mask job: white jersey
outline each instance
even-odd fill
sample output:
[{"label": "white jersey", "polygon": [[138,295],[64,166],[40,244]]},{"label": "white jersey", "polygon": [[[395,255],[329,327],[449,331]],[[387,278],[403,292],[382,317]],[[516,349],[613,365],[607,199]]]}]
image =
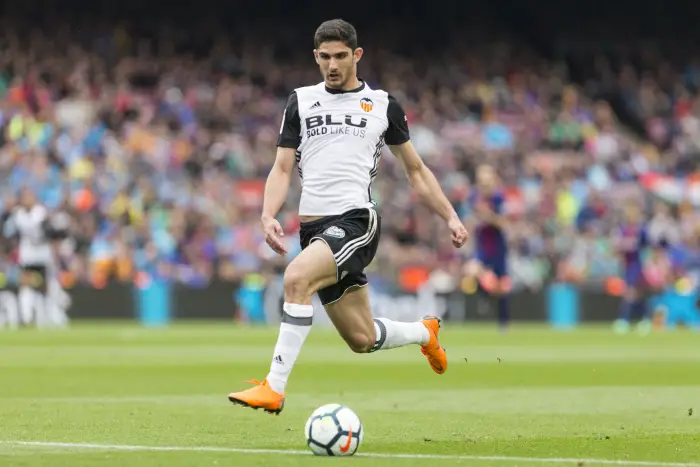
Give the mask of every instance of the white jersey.
[{"label": "white jersey", "polygon": [[372,206],[371,184],[377,174],[383,144],[395,145],[402,144],[410,139],[405,113],[399,104],[385,91],[371,89],[363,81],[361,86],[351,91],[345,91],[327,88],[324,83],[296,89],[289,97],[283,119],[277,146],[297,149],[296,157],[302,188],[299,210],[299,215],[316,216],[338,215],[353,209]]},{"label": "white jersey", "polygon": [[53,263],[53,256],[50,242],[45,233],[44,225],[48,218],[48,212],[45,207],[38,204],[29,209],[22,207],[16,208],[13,214],[12,218],[19,237],[19,263],[22,265],[41,265],[48,266]]}]

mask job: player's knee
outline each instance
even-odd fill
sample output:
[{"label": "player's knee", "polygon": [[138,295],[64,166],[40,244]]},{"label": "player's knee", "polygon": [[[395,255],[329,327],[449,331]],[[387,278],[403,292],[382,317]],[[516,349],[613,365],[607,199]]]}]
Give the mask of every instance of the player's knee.
[{"label": "player's knee", "polygon": [[351,350],[356,353],[369,353],[373,348],[375,343],[375,339],[367,333],[357,332],[359,333],[354,333],[347,337],[346,341]]},{"label": "player's knee", "polygon": [[284,292],[286,301],[292,303],[306,303],[306,301],[314,292],[311,288],[311,283],[306,274],[299,268],[289,266],[285,272],[284,277]]}]

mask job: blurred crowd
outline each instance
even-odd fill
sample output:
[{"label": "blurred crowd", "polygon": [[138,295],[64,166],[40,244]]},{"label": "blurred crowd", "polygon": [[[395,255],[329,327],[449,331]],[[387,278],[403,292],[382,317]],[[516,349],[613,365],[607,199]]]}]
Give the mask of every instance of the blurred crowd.
[{"label": "blurred crowd", "polygon": [[[30,186],[53,211],[71,214],[71,237],[57,246],[65,284],[86,280],[98,286],[113,278],[130,281],[143,272],[201,287],[215,279],[235,281],[252,272],[278,272],[298,249],[296,208],[299,191],[298,179],[280,216],[292,253],[280,259],[265,245],[258,226],[264,179],[274,161],[276,140],[286,96],[295,87],[321,81],[309,50],[286,46],[294,30],[276,29],[274,34],[249,29],[232,37],[206,28],[199,41],[164,22],[143,38],[127,25],[93,22],[47,30],[12,21],[0,27],[0,169],[3,213],[14,207],[19,189]],[[662,202],[639,180],[648,173],[688,176],[696,169],[700,145],[700,67],[690,60],[681,68],[661,60],[643,68],[631,61],[613,65],[602,58],[584,86],[577,86],[566,63],[546,60],[517,40],[482,38],[456,41],[438,50],[417,47],[408,54],[396,52],[395,34],[385,30],[360,36],[367,49],[359,73],[371,86],[389,90],[406,109],[414,143],[469,226],[472,218],[468,201],[476,167],[485,162],[498,168],[509,218],[510,265],[515,287],[537,288],[553,278],[568,278],[595,285],[619,273],[619,258],[611,241],[625,201],[636,201],[657,228],[656,239],[691,252],[700,247],[696,206],[683,197]],[[447,230],[416,203],[399,166],[387,150],[374,190],[383,218],[382,246],[370,272],[379,283],[411,290],[436,268],[458,279],[474,247],[453,250]],[[619,121],[609,99],[600,99],[601,89],[616,97],[646,126],[641,136]],[[2,271],[12,271],[14,238],[3,236]]]}]

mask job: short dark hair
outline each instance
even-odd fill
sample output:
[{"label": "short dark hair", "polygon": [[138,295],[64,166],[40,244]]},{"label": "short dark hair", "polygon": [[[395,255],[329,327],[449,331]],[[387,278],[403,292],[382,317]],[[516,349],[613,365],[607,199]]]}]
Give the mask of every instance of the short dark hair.
[{"label": "short dark hair", "polygon": [[322,43],[334,41],[338,41],[342,42],[354,51],[357,47],[357,32],[353,25],[341,19],[334,19],[323,22],[317,29],[314,36],[314,47],[318,48]]}]

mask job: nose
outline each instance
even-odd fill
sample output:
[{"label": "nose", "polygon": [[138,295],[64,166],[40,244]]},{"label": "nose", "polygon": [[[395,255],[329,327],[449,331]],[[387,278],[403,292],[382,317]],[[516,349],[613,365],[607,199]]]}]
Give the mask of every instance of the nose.
[{"label": "nose", "polygon": [[329,70],[331,71],[335,71],[338,69],[338,65],[337,61],[333,58],[331,58],[329,64]]}]

